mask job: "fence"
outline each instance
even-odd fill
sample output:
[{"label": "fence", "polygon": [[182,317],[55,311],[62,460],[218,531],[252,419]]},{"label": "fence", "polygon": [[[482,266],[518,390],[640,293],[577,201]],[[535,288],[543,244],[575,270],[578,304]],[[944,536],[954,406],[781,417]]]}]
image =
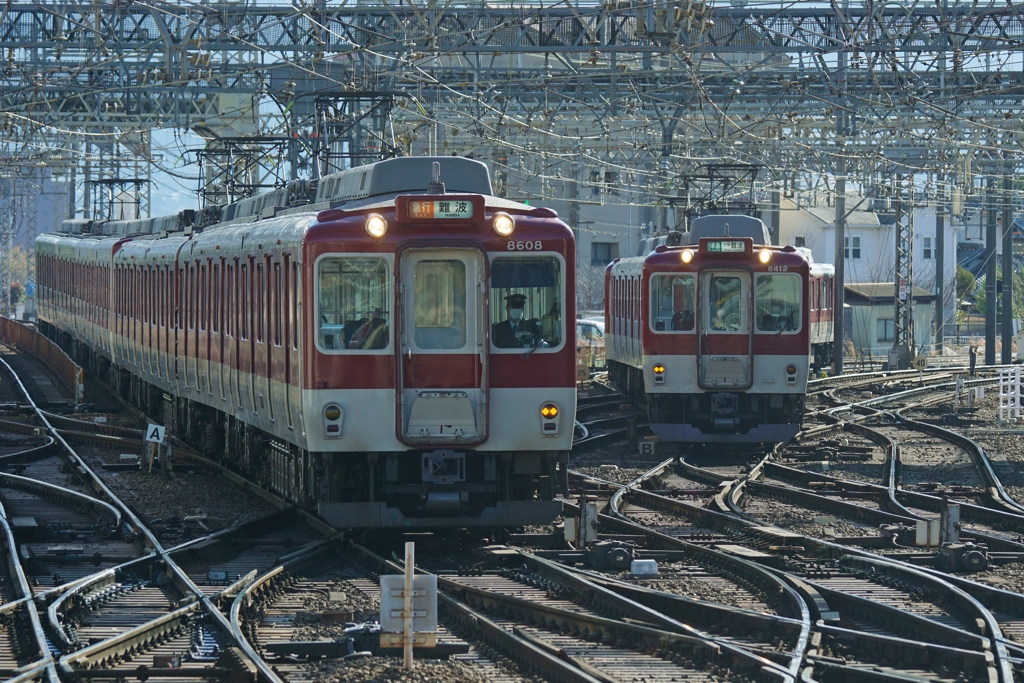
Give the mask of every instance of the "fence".
[{"label": "fence", "polygon": [[75,397],[76,402],[81,402],[84,397],[84,381],[83,370],[57,345],[34,329],[0,315],[0,340],[33,355],[48,366]]}]

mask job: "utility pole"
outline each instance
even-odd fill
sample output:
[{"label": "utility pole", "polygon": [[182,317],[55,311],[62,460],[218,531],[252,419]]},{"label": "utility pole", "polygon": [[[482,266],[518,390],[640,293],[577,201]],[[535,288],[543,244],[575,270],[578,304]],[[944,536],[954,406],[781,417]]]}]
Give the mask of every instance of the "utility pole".
[{"label": "utility pole", "polygon": [[1002,308],[1001,363],[1008,366],[1012,361],[1013,319],[1013,252],[1012,231],[1013,215],[1011,202],[1012,178],[1007,167],[1004,171],[1002,205],[1003,203],[1002,242]]},{"label": "utility pole", "polygon": [[996,363],[995,348],[996,344],[997,268],[996,252],[997,238],[995,187],[995,179],[991,176],[987,181],[987,197],[985,253],[986,279],[984,290],[986,294],[985,325],[985,365],[992,365]]},{"label": "utility pole", "polygon": [[780,211],[781,191],[778,189],[773,189],[770,194],[771,198],[771,205],[769,214],[770,220],[770,226],[772,238],[772,244],[777,245],[781,245],[780,225]]},{"label": "utility pole", "polygon": [[[835,375],[843,374],[845,327],[845,262],[846,218],[846,185],[847,163],[845,152],[846,137],[854,133],[854,118],[850,110],[847,96],[848,78],[848,54],[845,48],[838,53],[839,96],[841,107],[836,107],[837,146],[839,153],[836,165],[836,179],[834,267],[835,271],[834,284],[834,308],[833,366]],[[837,26],[841,32],[842,44],[847,44],[847,30],[846,17],[849,11],[849,0],[842,0],[842,13],[838,16]]]},{"label": "utility pole", "polygon": [[945,245],[945,206],[940,201],[936,206],[935,239],[935,291],[937,299],[935,337],[935,344],[941,355],[941,347],[944,342],[944,324],[946,315],[944,298],[945,294],[945,277],[944,273]]},{"label": "utility pole", "polygon": [[845,265],[846,191],[846,156],[840,153],[836,169],[837,176],[835,185],[836,189],[835,214],[835,250],[834,307],[833,311],[834,319],[834,330],[833,353],[834,374],[839,375],[843,374],[844,336]]},{"label": "utility pole", "polygon": [[894,198],[896,205],[895,244],[894,323],[894,343],[889,355],[889,369],[908,369],[915,353],[913,282],[913,252],[914,188],[912,176],[908,176],[911,180],[902,182],[897,179]]}]

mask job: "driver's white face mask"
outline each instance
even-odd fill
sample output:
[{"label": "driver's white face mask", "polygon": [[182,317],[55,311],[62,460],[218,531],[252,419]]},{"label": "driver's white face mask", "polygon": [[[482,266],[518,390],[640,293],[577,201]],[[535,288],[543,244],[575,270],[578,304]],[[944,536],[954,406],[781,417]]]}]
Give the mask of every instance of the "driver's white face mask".
[{"label": "driver's white face mask", "polygon": [[519,308],[509,309],[509,318],[514,322],[518,322],[522,319],[523,315],[523,309]]}]

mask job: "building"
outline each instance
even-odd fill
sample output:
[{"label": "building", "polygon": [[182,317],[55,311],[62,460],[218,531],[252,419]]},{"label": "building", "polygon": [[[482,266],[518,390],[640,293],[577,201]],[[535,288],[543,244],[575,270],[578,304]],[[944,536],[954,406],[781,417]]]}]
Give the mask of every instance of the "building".
[{"label": "building", "polygon": [[[848,212],[845,239],[845,282],[849,284],[892,283],[895,279],[895,228],[893,215],[857,208],[863,198],[850,195],[846,202]],[[780,243],[810,248],[816,261],[836,264],[835,243],[835,206],[801,206],[788,198],[780,206]],[[913,282],[935,301],[937,264],[938,253],[936,207],[927,205],[914,208],[913,263]],[[947,326],[952,326],[955,316],[957,245],[964,228],[947,217],[943,226],[945,241],[943,259],[944,299],[942,308]]]},{"label": "building", "polygon": [[[895,287],[893,282],[847,284],[845,288],[846,335],[852,342],[857,356],[885,356],[892,347],[895,340],[895,317],[894,313]],[[927,352],[931,350],[932,312],[936,296],[916,285],[913,289],[914,307],[914,342],[918,352]]]}]

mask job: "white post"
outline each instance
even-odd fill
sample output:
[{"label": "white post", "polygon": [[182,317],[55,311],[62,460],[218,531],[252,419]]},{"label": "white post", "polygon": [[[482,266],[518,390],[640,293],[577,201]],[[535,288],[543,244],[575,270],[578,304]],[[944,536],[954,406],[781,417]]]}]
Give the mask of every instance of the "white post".
[{"label": "white post", "polygon": [[404,626],[403,649],[403,667],[407,670],[413,670],[413,597],[415,542],[405,542],[405,579],[403,621]]}]

